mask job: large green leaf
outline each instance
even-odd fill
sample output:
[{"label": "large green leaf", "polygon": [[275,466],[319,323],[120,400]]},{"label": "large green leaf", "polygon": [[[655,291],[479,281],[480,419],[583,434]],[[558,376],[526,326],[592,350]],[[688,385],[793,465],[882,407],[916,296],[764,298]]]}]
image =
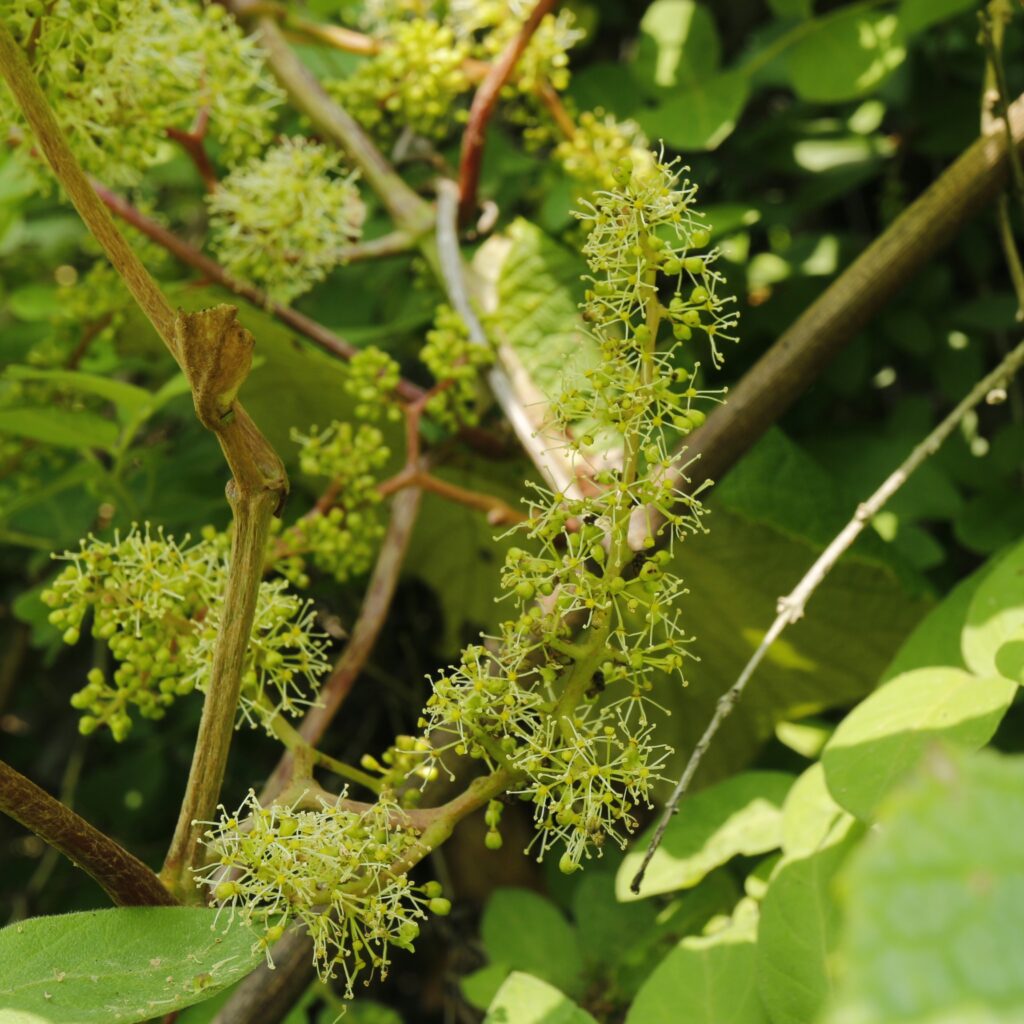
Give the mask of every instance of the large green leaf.
[{"label": "large green leaf", "polygon": [[823,767],[820,762],[815,762],[794,782],[787,795],[782,808],[782,851],[787,860],[806,856],[821,848],[838,832],[844,831],[851,816],[838,805],[827,788]]},{"label": "large green leaf", "polygon": [[509,976],[496,995],[485,1016],[485,1024],[596,1024],[593,1017],[574,1003],[556,988],[542,980],[524,973],[516,972]]},{"label": "large green leaf", "polygon": [[967,578],[959,582],[942,601],[925,616],[902,645],[882,676],[883,682],[914,669],[935,666],[945,666],[967,670],[969,667],[962,652],[962,634],[967,623],[969,611],[975,595],[982,584],[995,569],[1001,560],[998,556],[991,559]]},{"label": "large green leaf", "polygon": [[816,102],[838,102],[857,98],[874,90],[903,62],[906,52],[901,25],[896,15],[878,11],[875,4],[869,2],[855,5],[806,23],[793,44],[786,49],[780,59],[792,87],[804,99]]},{"label": "large green leaf", "polygon": [[511,346],[534,383],[543,395],[554,395],[565,386],[566,371],[582,374],[599,360],[598,347],[584,329],[578,306],[584,292],[580,277],[586,268],[579,254],[555,241],[534,224],[518,218],[509,226],[502,239],[482,248],[473,265],[488,283],[487,302],[490,315],[489,326],[496,341]]},{"label": "large green leaf", "polygon": [[[678,813],[671,821],[661,844],[647,870],[642,893],[645,897],[695,886],[715,868],[738,856],[752,856],[778,848],[782,838],[782,805],[794,776],[777,772],[748,772],[730,778],[684,800]],[[634,848],[624,859],[617,877],[617,895],[620,900],[638,899],[628,888],[650,839],[650,832],[645,832],[634,842]]]},{"label": "large green leaf", "polygon": [[69,370],[47,370],[21,365],[12,365],[5,370],[5,377],[16,381],[26,380],[43,381],[83,393],[92,394],[111,402],[117,408],[122,419],[129,418],[151,403],[153,395],[145,389],[129,383],[100,375]]},{"label": "large green leaf", "polygon": [[880,814],[880,826],[853,856],[841,880],[846,922],[839,948],[845,972],[826,1024],[1014,1024],[1024,1019],[1024,964],[1020,948],[1021,922],[1024,918],[1024,814],[1024,759],[985,751],[971,756],[935,751],[909,786],[892,796]]},{"label": "large green leaf", "polygon": [[38,408],[26,407],[0,409],[0,436],[6,435],[71,449],[86,449],[90,448],[111,449],[117,444],[119,432],[116,424],[95,414],[83,411],[77,412],[56,408]]},{"label": "large green leaf", "polygon": [[759,1000],[755,985],[755,957],[756,905],[746,900],[732,923],[724,929],[709,936],[684,938],[655,969],[640,990],[626,1017],[626,1024],[766,1024],[768,1019]]},{"label": "large green leaf", "polygon": [[786,860],[773,876],[760,910],[756,962],[758,992],[773,1024],[807,1024],[814,1019],[833,989],[835,981],[835,964],[831,957],[838,940],[839,913],[832,891],[833,877],[859,839],[861,831],[848,821],[846,829],[833,835],[832,839],[817,850],[797,859]]},{"label": "large green leaf", "polygon": [[966,11],[978,8],[978,0],[902,0],[899,10],[900,23],[907,34],[918,32],[949,18]]},{"label": "large green leaf", "polygon": [[581,989],[583,961],[576,932],[555,905],[534,892],[523,889],[499,889],[489,899],[481,924],[481,935],[490,960],[509,969],[524,971],[550,982],[569,995],[579,994]]},{"label": "large green leaf", "polygon": [[724,71],[700,79],[681,91],[674,91],[666,100],[655,107],[640,114],[638,119],[645,132],[652,138],[663,140],[674,148],[685,151],[714,150],[732,133],[749,97],[750,85],[747,75],[741,71]]},{"label": "large green leaf", "polygon": [[971,671],[984,675],[999,674],[1024,683],[1024,543],[1020,543],[1006,554],[979,583],[968,608],[961,640],[963,656]]},{"label": "large green leaf", "polygon": [[828,788],[839,804],[861,819],[870,820],[883,797],[916,762],[927,747],[939,738],[968,749],[978,749],[990,739],[1016,694],[1017,685],[1005,679],[974,676],[955,668],[935,667],[912,671],[887,682],[859,705],[842,721],[823,751],[822,758]]},{"label": "large green leaf", "polygon": [[216,912],[210,908],[122,908],[31,919],[0,930],[0,1024],[129,1024],[164,1015],[205,999],[249,973],[264,957],[257,945],[258,933],[239,922],[214,924]]},{"label": "large green leaf", "polygon": [[[650,78],[655,86],[666,88],[676,87],[690,88],[714,73],[719,63],[720,45],[717,30],[708,8],[692,0],[655,0],[647,9],[640,24],[641,34],[639,65],[642,73],[646,66],[651,66]],[[646,59],[649,47],[654,49],[654,61]]]}]

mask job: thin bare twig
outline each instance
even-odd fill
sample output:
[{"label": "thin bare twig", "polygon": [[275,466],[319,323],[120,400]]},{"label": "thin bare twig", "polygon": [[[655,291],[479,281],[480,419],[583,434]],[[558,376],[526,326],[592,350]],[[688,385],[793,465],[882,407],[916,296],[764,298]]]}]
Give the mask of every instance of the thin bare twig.
[{"label": "thin bare twig", "polygon": [[711,720],[692,752],[682,776],[668,800],[640,867],[631,883],[631,891],[638,895],[646,871],[703,758],[719,728],[735,707],[758,666],[774,642],[788,626],[802,618],[807,602],[827,575],[872,519],[924,461],[935,453],[968,413],[991,394],[995,395],[1024,363],[1024,342],[1006,356],[994,370],[976,384],[954,409],[916,446],[904,461],[867,500],[858,506],[851,520],[826,548],[789,595],[780,598],[776,618],[735,682],[719,700]]},{"label": "thin bare twig", "polygon": [[543,19],[556,5],[559,0],[538,0],[519,32],[509,40],[502,52],[493,63],[474,95],[462,139],[459,174],[459,223],[468,224],[476,209],[476,200],[488,124],[499,99],[501,91],[509,80],[517,63]]}]

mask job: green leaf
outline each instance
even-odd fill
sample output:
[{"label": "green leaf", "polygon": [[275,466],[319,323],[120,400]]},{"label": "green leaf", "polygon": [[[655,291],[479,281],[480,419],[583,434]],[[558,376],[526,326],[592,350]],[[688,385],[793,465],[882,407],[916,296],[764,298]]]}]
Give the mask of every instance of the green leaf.
[{"label": "green leaf", "polygon": [[768,0],[769,6],[775,15],[780,18],[810,18],[813,13],[813,0]]},{"label": "green leaf", "polygon": [[945,666],[962,669],[969,668],[963,656],[961,635],[966,624],[970,606],[977,591],[999,563],[1000,557],[990,560],[971,575],[957,584],[954,588],[915,628],[901,647],[881,677],[882,683],[914,669],[935,666]]},{"label": "green leaf", "polygon": [[906,50],[899,20],[894,14],[878,12],[871,3],[861,3],[809,22],[794,43],[785,50],[779,60],[793,88],[801,98],[815,102],[838,102],[858,98],[876,89],[905,59]]},{"label": "green leaf", "polygon": [[[647,870],[642,892],[645,897],[695,886],[715,868],[740,855],[753,856],[779,848],[782,838],[782,803],[793,781],[793,775],[776,772],[749,772],[737,775],[685,799],[670,823],[662,841]],[[642,859],[653,829],[640,836],[624,859],[618,874],[616,892],[621,901],[638,899],[630,890],[630,883]]]},{"label": "green leaf", "polygon": [[490,960],[516,970],[526,971],[553,984],[570,995],[581,994],[583,961],[576,931],[553,904],[528,889],[496,889],[487,904],[481,924],[482,939]]},{"label": "green leaf", "polygon": [[5,372],[6,377],[15,380],[41,380],[87,394],[92,394],[111,402],[124,414],[121,418],[127,418],[145,408],[152,402],[154,396],[147,390],[125,382],[99,375],[69,370],[44,370],[22,365],[11,365]]},{"label": "green leaf", "polygon": [[207,998],[251,972],[264,957],[257,947],[258,933],[236,921],[228,928],[214,925],[217,912],[209,908],[124,908],[36,918],[0,930],[0,1024],[127,1024],[159,1017]]},{"label": "green leaf", "polygon": [[511,972],[511,968],[502,963],[489,963],[460,979],[460,988],[463,996],[471,1005],[484,1011],[491,1003],[504,982]]},{"label": "green leaf", "polygon": [[79,449],[95,448],[112,449],[117,445],[119,432],[116,424],[92,413],[78,412],[55,408],[0,408],[0,435],[14,436],[60,447]]},{"label": "green leaf", "polygon": [[977,677],[954,668],[936,667],[912,671],[889,681],[868,697],[842,721],[821,755],[828,787],[837,802],[859,818],[870,820],[883,797],[916,762],[929,745],[940,738],[967,749],[978,749],[990,739],[1016,694],[1017,685],[1005,679]]},{"label": "green leaf", "polygon": [[760,910],[756,962],[758,993],[773,1024],[806,1024],[814,1019],[835,987],[835,965],[831,955],[838,941],[840,917],[831,889],[834,876],[860,838],[860,830],[851,827],[852,819],[847,818],[846,829],[821,848],[797,859],[787,859],[773,876]]},{"label": "green leaf", "polygon": [[489,324],[496,339],[513,347],[533,383],[546,395],[557,394],[563,386],[567,369],[581,374],[599,362],[598,347],[584,329],[578,306],[583,290],[580,278],[584,265],[578,253],[563,246],[527,220],[516,219],[502,238],[482,249],[474,261],[474,267],[490,285],[488,298]]},{"label": "green leaf", "polygon": [[768,1021],[755,990],[755,955],[756,903],[745,901],[745,913],[738,912],[730,926],[709,936],[684,938],[655,969],[640,990],[626,1017],[626,1024],[764,1024]]},{"label": "green leaf", "polygon": [[537,978],[524,973],[514,972],[504,983],[491,1004],[484,1020],[484,1024],[596,1024],[593,1017],[574,1003],[556,988]]},{"label": "green leaf", "polygon": [[827,788],[822,764],[818,762],[809,767],[794,783],[789,791],[783,804],[782,839],[782,850],[787,859],[805,856],[819,850],[837,830],[843,830],[852,817],[838,805]]},{"label": "green leaf", "polygon": [[701,78],[681,91],[674,91],[668,99],[654,108],[639,114],[638,120],[645,132],[653,138],[663,140],[673,147],[682,150],[714,150],[732,133],[749,97],[750,87],[748,76],[741,71],[728,71]]},{"label": "green leaf", "polygon": [[1024,1018],[1024,967],[1020,953],[1021,922],[1024,918],[1024,829],[1024,759],[986,751],[970,756],[938,750],[926,758],[916,778],[888,801],[880,814],[880,827],[872,832],[843,873],[841,893],[845,907],[845,924],[839,950],[845,968],[838,995],[824,1022],[835,1024],[1015,1024]]},{"label": "green leaf", "polygon": [[999,674],[1020,683],[1024,681],[1019,652],[1024,636],[1024,542],[1006,554],[980,582],[968,607],[966,623],[961,636],[962,654],[972,672],[984,675]]},{"label": "green leaf", "polygon": [[899,19],[904,31],[908,35],[922,31],[937,23],[967,11],[978,8],[978,0],[902,0],[899,10]]},{"label": "green leaf", "polygon": [[651,78],[654,85],[664,88],[679,86],[691,88],[715,72],[718,66],[720,55],[720,43],[714,22],[707,8],[691,0],[654,0],[645,13],[640,26],[642,34],[640,60],[641,74],[647,61],[645,52],[653,43],[654,57]]},{"label": "green leaf", "polygon": [[7,308],[17,319],[28,322],[45,322],[51,320],[56,303],[57,288],[51,284],[35,283],[25,285],[12,291],[7,300]]}]

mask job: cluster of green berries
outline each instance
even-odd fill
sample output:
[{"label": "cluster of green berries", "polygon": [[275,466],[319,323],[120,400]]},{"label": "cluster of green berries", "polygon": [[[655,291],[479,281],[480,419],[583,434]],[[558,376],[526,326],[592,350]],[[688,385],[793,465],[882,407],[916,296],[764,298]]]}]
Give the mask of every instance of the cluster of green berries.
[{"label": "cluster of green berries", "polygon": [[[533,93],[544,81],[560,93],[568,87],[570,77],[568,52],[584,35],[575,25],[575,16],[568,9],[544,16],[516,65],[515,75],[503,90],[503,99],[510,100]],[[474,40],[472,55],[477,60],[490,61],[496,59],[519,31],[535,5],[533,0],[451,0],[449,18],[460,38]]]},{"label": "cluster of green berries", "polygon": [[[700,422],[689,372],[676,368],[675,350],[698,329],[713,340],[727,339],[736,319],[716,290],[722,279],[711,268],[708,232],[692,207],[695,189],[660,159],[648,158],[643,168],[619,164],[617,189],[598,194],[583,213],[589,232],[584,250],[590,270],[584,316],[600,348],[601,360],[575,372],[567,367],[567,387],[552,403],[551,415],[568,439],[570,460],[583,459],[597,438],[571,431],[580,421],[614,442],[594,477],[595,494],[539,494],[521,530],[529,544],[509,550],[500,582],[516,613],[501,625],[498,634],[466,649],[459,664],[435,679],[419,726],[435,741],[435,761],[444,768],[450,754],[469,756],[510,774],[510,791],[533,803],[539,856],[558,848],[560,869],[572,872],[610,838],[621,845],[637,825],[636,807],[651,804],[652,788],[670,750],[654,741],[652,689],[660,676],[682,678],[688,643],[676,605],[686,589],[671,569],[671,550],[656,550],[659,531],[670,546],[701,527],[700,501],[677,490],[670,472],[669,444]],[[663,304],[661,297],[666,278],[678,294]]]},{"label": "cluster of green berries", "polygon": [[291,137],[233,170],[207,198],[210,215],[211,244],[223,266],[236,276],[263,285],[271,299],[286,303],[307,291],[344,260],[345,246],[361,237],[365,211],[356,183],[356,174],[343,171],[340,156],[309,140]]},{"label": "cluster of green berries", "polygon": [[274,567],[298,585],[308,585],[304,560],[309,559],[320,570],[342,582],[368,571],[385,530],[379,487],[380,471],[387,463],[391,454],[379,429],[370,425],[334,421],[325,431],[313,427],[308,435],[293,430],[292,437],[300,446],[299,465],[305,475],[329,480],[328,490],[320,505],[301,517],[272,541],[273,549],[283,555]]},{"label": "cluster of green berries", "polygon": [[[201,111],[209,111],[209,133],[229,164],[257,151],[269,141],[276,108],[283,96],[265,71],[261,52],[220,5],[178,0],[8,0],[2,4],[3,17],[27,52],[35,72],[72,147],[85,169],[113,185],[136,185],[145,169],[167,161],[176,152],[166,129],[190,130]],[[0,90],[0,123],[21,125],[21,116],[7,90]],[[25,147],[35,145],[25,132]]]},{"label": "cluster of green berries", "polygon": [[[72,696],[71,704],[84,713],[79,728],[86,735],[105,725],[117,741],[125,738],[131,727],[131,708],[146,718],[160,719],[175,699],[207,686],[220,620],[227,561],[228,539],[210,528],[198,543],[180,543],[147,525],[104,542],[92,536],[82,542],[79,550],[61,555],[68,563],[41,596],[50,609],[50,622],[62,630],[65,643],[77,644],[88,619],[93,637],[106,643],[117,666],[109,675],[98,669],[89,672],[86,685]],[[326,668],[324,639],[316,630],[310,605],[286,592],[283,580],[262,583],[257,600],[256,623],[243,672],[241,715],[252,723],[281,711],[292,714],[309,701],[299,684],[315,695],[318,677]]]},{"label": "cluster of green berries", "polygon": [[383,788],[396,794],[402,807],[413,807],[419,804],[422,793],[421,784],[435,780],[439,774],[433,763],[433,748],[430,742],[423,737],[399,735],[391,746],[378,758],[368,754],[362,756],[360,763],[363,768],[380,776]]},{"label": "cluster of green berries", "polygon": [[395,400],[395,392],[400,380],[400,366],[389,354],[374,346],[368,346],[357,353],[348,362],[344,389],[357,403],[353,412],[359,420],[372,423],[384,417],[393,422],[400,420],[402,415],[401,408]]},{"label": "cluster of green berries", "polygon": [[576,127],[571,137],[564,139],[554,148],[553,155],[570,177],[580,183],[581,189],[590,192],[600,190],[612,190],[617,186],[616,171],[626,158],[641,166],[650,162],[647,140],[638,124],[631,120],[621,121],[600,109],[582,112],[576,120]]},{"label": "cluster of green berries", "polygon": [[485,399],[480,380],[482,370],[493,363],[494,357],[489,347],[472,343],[463,319],[447,305],[441,305],[437,310],[433,327],[427,332],[425,344],[420,352],[420,358],[441,387],[428,399],[426,410],[432,418],[449,429],[478,423]]},{"label": "cluster of green berries", "polygon": [[458,120],[466,115],[460,100],[470,90],[470,81],[465,68],[469,48],[458,40],[450,26],[428,19],[417,19],[394,24],[379,53],[363,63],[351,76],[328,83],[328,91],[366,128],[382,139],[393,140],[405,129],[427,138],[441,139],[450,133],[454,111]]},{"label": "cluster of green berries", "polygon": [[234,815],[225,811],[205,834],[204,841],[212,858],[201,874],[215,901],[264,929],[263,946],[270,947],[293,920],[302,923],[312,939],[315,959],[322,980],[343,977],[347,997],[351,998],[357,978],[386,977],[391,961],[391,946],[411,951],[427,912],[446,916],[451,906],[436,881],[415,886],[401,867],[420,858],[423,851],[415,832],[402,826],[403,812],[385,796],[366,809],[351,810],[342,796],[334,804],[318,801],[313,807],[261,805],[252,791]]}]

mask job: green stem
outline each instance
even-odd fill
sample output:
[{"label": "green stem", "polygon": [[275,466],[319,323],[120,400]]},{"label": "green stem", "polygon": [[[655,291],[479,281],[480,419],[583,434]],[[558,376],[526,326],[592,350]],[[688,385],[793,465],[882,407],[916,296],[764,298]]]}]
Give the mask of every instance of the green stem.
[{"label": "green stem", "polygon": [[279,714],[274,714],[269,721],[269,729],[293,755],[295,760],[295,775],[301,774],[303,766],[318,765],[333,772],[342,778],[362,786],[378,794],[383,790],[379,779],[349,764],[320,751],[305,740],[299,731],[290,724]]}]

